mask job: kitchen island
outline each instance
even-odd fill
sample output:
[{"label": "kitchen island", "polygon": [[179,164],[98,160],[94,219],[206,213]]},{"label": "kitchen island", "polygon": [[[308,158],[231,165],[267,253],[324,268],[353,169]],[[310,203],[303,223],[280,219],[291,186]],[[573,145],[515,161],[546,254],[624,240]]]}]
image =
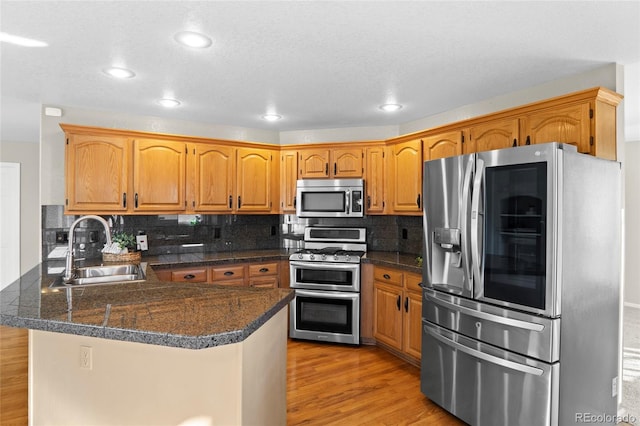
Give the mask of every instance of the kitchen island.
[{"label": "kitchen island", "polygon": [[57,275],[48,275],[46,264],[37,266],[0,292],[0,324],[30,329],[29,367],[30,371],[29,417],[31,424],[62,424],[175,425],[198,420],[200,425],[219,424],[286,424],[286,360],[287,314],[286,307],[294,295],[290,290],[219,286],[208,284],[166,282],[158,280],[152,268],[147,267],[147,280],[140,283],[112,284],[69,289],[50,288]]}]

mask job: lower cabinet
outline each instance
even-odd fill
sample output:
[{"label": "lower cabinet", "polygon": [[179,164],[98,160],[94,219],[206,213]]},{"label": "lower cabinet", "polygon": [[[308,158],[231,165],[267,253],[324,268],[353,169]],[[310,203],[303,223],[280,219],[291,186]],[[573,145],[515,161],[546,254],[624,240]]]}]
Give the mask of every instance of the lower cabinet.
[{"label": "lower cabinet", "polygon": [[422,304],[421,275],[394,269],[375,266],[374,271],[374,298],[373,331],[375,340],[383,346],[387,347],[415,364],[419,364],[421,356],[421,332]]},{"label": "lower cabinet", "polygon": [[158,279],[165,281],[180,282],[196,282],[235,286],[245,286],[271,288],[277,288],[280,286],[279,261],[271,262],[243,263],[233,263],[222,265],[182,268],[160,269],[155,270]]}]

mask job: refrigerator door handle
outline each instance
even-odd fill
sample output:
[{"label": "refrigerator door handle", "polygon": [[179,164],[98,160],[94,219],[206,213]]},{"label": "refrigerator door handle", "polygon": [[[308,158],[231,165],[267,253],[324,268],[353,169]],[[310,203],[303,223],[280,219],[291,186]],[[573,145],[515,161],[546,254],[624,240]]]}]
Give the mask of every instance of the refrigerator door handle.
[{"label": "refrigerator door handle", "polygon": [[473,317],[509,326],[532,331],[539,332],[544,330],[545,326],[541,324],[527,322],[511,318],[503,317],[483,312],[478,310],[441,300],[435,296],[425,292],[425,297],[430,301],[451,310],[460,312]]},{"label": "refrigerator door handle", "polygon": [[481,266],[480,239],[480,227],[481,223],[480,216],[482,216],[480,209],[481,190],[484,171],[484,161],[478,157],[477,161],[476,172],[474,179],[472,194],[471,211],[471,256],[473,268],[473,274],[475,283],[477,284],[474,289],[474,293],[483,288],[483,281],[481,273],[482,265]]},{"label": "refrigerator door handle", "polygon": [[428,325],[424,325],[424,331],[441,342],[455,349],[465,353],[471,356],[509,369],[518,371],[527,374],[531,374],[537,376],[541,376],[545,373],[542,369],[522,364],[497,357],[468,347],[446,337],[434,330],[431,330]]},{"label": "refrigerator door handle", "polygon": [[468,163],[464,173],[461,202],[461,216],[460,220],[461,236],[462,256],[464,271],[469,288],[470,295],[473,295],[471,264],[470,253],[469,254],[468,234],[469,230],[467,226],[469,214],[468,208],[469,202],[469,197],[471,193],[471,184],[473,164],[474,156],[469,156]]}]

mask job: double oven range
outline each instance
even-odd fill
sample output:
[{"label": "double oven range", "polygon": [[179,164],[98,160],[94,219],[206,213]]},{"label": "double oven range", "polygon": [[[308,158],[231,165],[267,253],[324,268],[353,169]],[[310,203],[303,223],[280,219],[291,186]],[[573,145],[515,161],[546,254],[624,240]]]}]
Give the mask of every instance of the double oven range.
[{"label": "double oven range", "polygon": [[351,344],[359,344],[360,336],[360,263],[366,252],[366,228],[343,228],[310,226],[305,228],[304,237],[304,248],[290,256],[290,287],[295,289],[295,297],[290,306],[290,337],[301,339]]}]

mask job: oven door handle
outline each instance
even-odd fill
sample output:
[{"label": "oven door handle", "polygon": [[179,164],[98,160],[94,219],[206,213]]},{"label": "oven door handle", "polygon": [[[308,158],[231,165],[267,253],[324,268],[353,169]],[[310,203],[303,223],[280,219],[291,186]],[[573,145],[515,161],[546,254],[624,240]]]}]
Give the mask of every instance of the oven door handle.
[{"label": "oven door handle", "polygon": [[302,268],[321,270],[319,269],[327,270],[325,269],[338,270],[358,270],[361,264],[357,263],[331,263],[318,262],[290,261],[290,267],[304,267]]},{"label": "oven door handle", "polygon": [[338,299],[351,300],[359,298],[359,293],[348,292],[332,291],[318,291],[302,289],[295,288],[295,295],[298,296],[316,297],[323,298]]}]

